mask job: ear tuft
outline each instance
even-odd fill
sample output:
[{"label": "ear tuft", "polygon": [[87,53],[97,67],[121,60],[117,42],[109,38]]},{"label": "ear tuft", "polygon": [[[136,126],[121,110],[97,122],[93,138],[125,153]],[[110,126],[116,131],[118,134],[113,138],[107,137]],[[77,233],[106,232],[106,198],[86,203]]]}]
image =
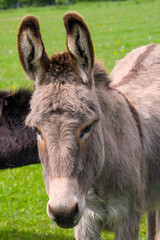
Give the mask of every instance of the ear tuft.
[{"label": "ear tuft", "polygon": [[49,59],[45,51],[43,43],[41,36],[39,24],[37,18],[31,15],[29,15],[24,18],[23,18],[19,28],[18,39],[18,51],[20,60],[23,67],[25,71],[32,80],[36,80],[40,83],[43,79],[44,75],[48,68],[49,64]]},{"label": "ear tuft", "polygon": [[34,33],[32,34],[38,35],[36,36],[41,37],[40,30],[40,28],[38,20],[35,16],[31,15],[28,15],[24,17],[21,22],[19,29],[19,34],[17,35],[19,35],[23,32],[28,29]]},{"label": "ear tuft", "polygon": [[68,34],[72,34],[73,27],[76,23],[77,24],[81,25],[82,28],[86,28],[88,29],[83,17],[78,14],[79,13],[73,12],[69,11],[71,12],[66,13],[63,18],[64,23],[66,30]]},{"label": "ear tuft", "polygon": [[91,77],[94,64],[94,53],[93,46],[90,34],[87,26],[83,18],[78,14],[74,12],[68,12],[68,13],[64,15],[63,19],[66,30],[67,36],[67,47],[70,54],[73,59],[76,60],[78,70],[81,77],[84,83],[88,83],[91,81],[92,75]]}]

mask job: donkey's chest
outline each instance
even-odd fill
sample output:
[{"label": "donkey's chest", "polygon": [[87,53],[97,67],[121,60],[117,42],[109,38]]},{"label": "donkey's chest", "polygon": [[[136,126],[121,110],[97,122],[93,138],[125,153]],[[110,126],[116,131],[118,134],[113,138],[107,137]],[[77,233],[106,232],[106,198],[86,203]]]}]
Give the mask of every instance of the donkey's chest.
[{"label": "donkey's chest", "polygon": [[93,211],[102,223],[104,229],[107,229],[112,230],[125,219],[126,219],[129,214],[129,202],[127,198],[124,197],[126,196],[122,196],[111,194],[109,194],[105,196],[101,197],[97,196],[93,191],[90,191],[87,196],[86,199],[86,204],[89,209]]}]

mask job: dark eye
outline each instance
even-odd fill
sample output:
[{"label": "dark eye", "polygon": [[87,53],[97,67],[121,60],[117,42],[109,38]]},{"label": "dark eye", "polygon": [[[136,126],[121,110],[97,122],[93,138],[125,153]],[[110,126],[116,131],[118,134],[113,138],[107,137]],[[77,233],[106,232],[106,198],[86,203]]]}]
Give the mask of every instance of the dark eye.
[{"label": "dark eye", "polygon": [[92,124],[88,126],[87,126],[81,131],[80,138],[83,138],[85,135],[86,134],[90,132],[91,130]]},{"label": "dark eye", "polygon": [[43,141],[43,136],[41,132],[38,128],[35,128],[35,130],[38,136],[40,136],[40,137]]}]

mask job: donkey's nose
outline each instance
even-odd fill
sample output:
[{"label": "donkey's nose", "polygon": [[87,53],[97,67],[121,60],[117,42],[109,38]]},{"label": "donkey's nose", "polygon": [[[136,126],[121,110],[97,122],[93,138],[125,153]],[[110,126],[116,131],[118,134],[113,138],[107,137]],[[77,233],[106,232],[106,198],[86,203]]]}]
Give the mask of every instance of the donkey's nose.
[{"label": "donkey's nose", "polygon": [[58,226],[65,228],[70,228],[75,226],[77,222],[76,220],[77,220],[79,212],[79,207],[77,202],[73,204],[70,206],[65,207],[59,206],[55,207],[50,203],[48,201],[47,208],[47,212],[49,217],[58,224]]}]

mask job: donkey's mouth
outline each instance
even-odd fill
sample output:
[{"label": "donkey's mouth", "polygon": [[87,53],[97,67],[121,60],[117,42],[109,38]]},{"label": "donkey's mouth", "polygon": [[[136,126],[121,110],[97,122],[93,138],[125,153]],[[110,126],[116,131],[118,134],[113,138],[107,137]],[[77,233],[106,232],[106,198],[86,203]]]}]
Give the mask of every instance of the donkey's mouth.
[{"label": "donkey's mouth", "polygon": [[58,222],[53,219],[52,220],[56,222],[57,225],[61,228],[71,228],[75,227],[78,223],[80,219],[80,218],[73,220],[72,222],[68,220],[69,221],[65,220],[66,221],[62,220],[58,221]]},{"label": "donkey's mouth", "polygon": [[63,228],[72,228],[76,226],[76,224],[70,223],[57,223],[58,227]]}]

